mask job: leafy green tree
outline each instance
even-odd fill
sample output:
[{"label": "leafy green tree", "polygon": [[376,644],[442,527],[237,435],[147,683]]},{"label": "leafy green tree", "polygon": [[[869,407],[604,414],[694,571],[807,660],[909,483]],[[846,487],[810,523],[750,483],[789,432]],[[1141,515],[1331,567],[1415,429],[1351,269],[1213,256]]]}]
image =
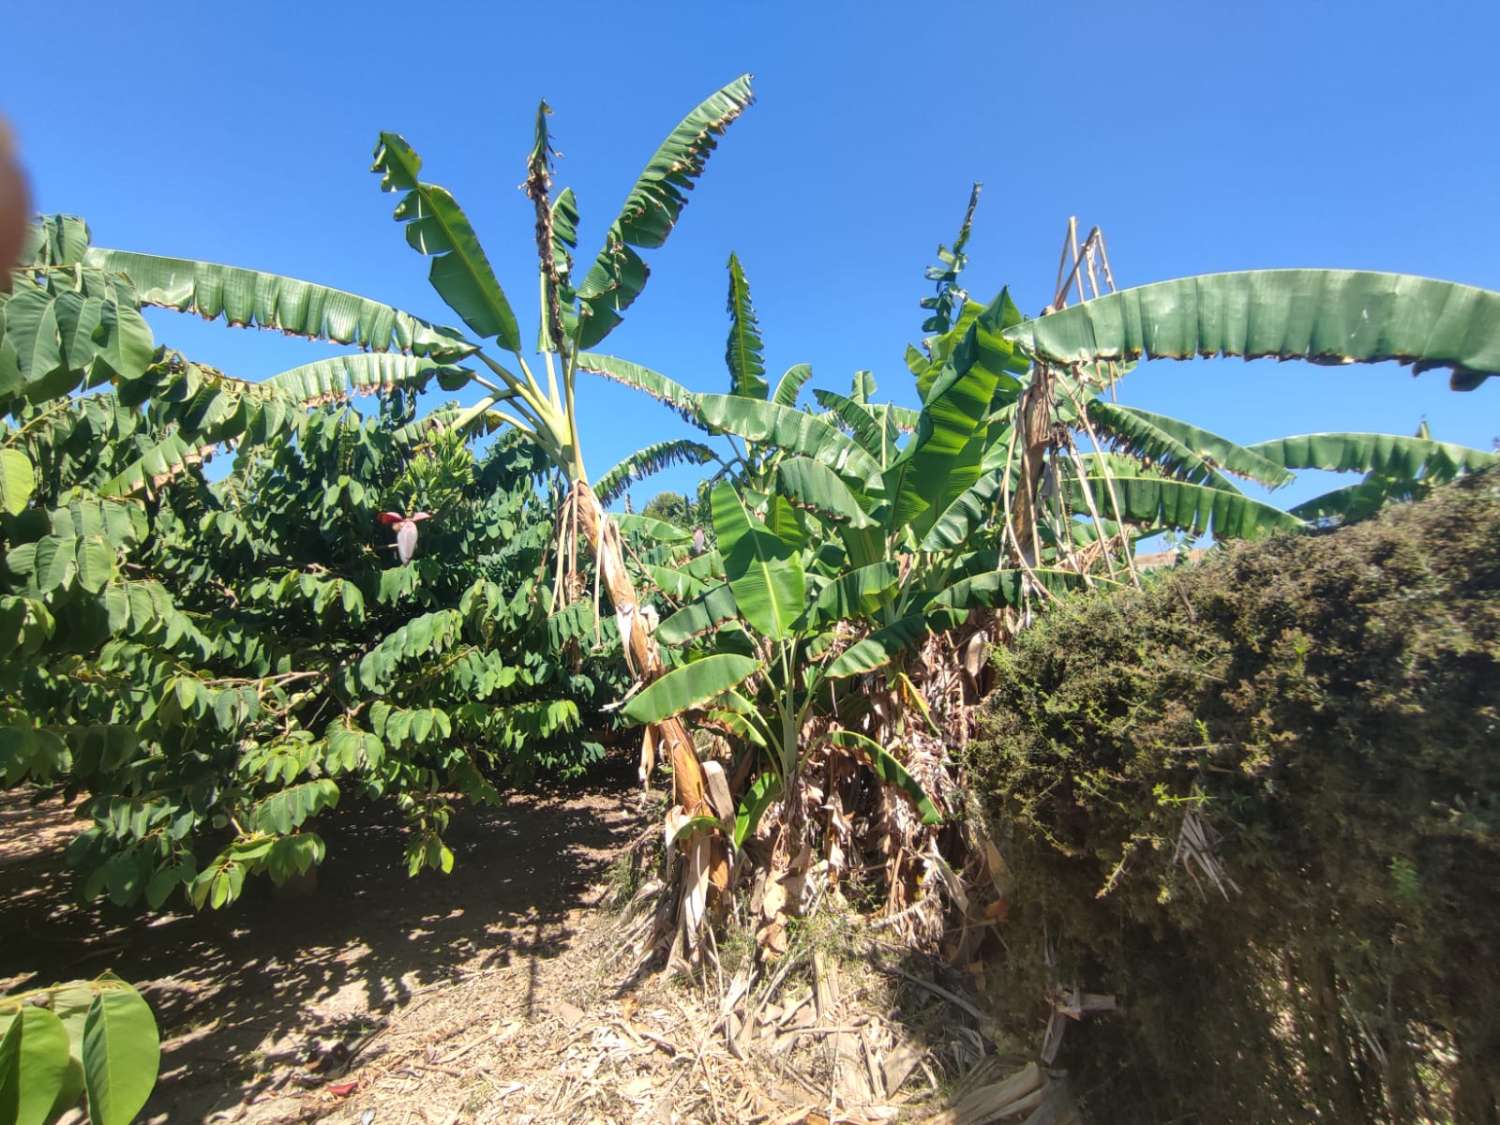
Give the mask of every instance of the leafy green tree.
[{"label": "leafy green tree", "polygon": [[[525,188],[536,205],[544,382],[527,362],[514,314],[467,220],[448,191],[420,179],[421,161],[402,137],[382,133],[374,162],[385,189],[403,193],[396,215],[416,250],[434,258],[430,279],[471,333],[512,357],[510,367],[464,336],[369,298],[261,271],[96,247],[80,220],[43,223],[27,251],[18,294],[6,301],[0,388],[16,395],[18,431],[2,441],[9,581],[10,650],[49,659],[7,668],[9,734],[0,763],[10,783],[82,785],[81,777],[143,773],[95,802],[96,825],[74,852],[92,871],[87,887],[158,902],[185,882],[198,902],[229,902],[252,870],[284,876],[320,859],[323,845],[304,825],[339,798],[338,772],[402,775],[359,779],[388,790],[414,818],[417,863],[451,864],[439,836],[448,812],[436,795],[438,777],[482,791],[471,752],[446,746],[455,718],[401,687],[403,676],[465,675],[464,717],[491,736],[530,728],[532,742],[576,727],[579,685],[516,700],[511,716],[489,716],[492,692],[515,687],[495,650],[494,619],[516,610],[492,575],[466,588],[459,603],[400,620],[401,599],[417,590],[361,585],[371,561],[349,552],[369,540],[373,483],[342,467],[317,483],[325,494],[306,511],[343,514],[347,537],[333,543],[254,521],[240,501],[275,504],[297,494],[286,464],[278,485],[275,463],[327,442],[340,458],[366,455],[350,424],[304,413],[306,404],[361,391],[417,393],[435,378],[450,391],[473,381],[485,397],[391,432],[410,443],[430,425],[466,435],[511,425],[559,475],[557,536],[549,545],[549,637],[559,645],[607,645],[615,631],[632,675],[653,677],[661,665],[623,560],[625,535],[680,535],[661,521],[610,519],[590,487],[577,434],[574,376],[578,351],[602,341],[641,291],[649,272],[640,253],[665,241],[719,137],[751,102],[748,77],[714,92],[670,133],[631,190],[590,270],[575,284],[571,261],[578,215],[570,190],[551,197],[552,151],[542,105]],[[300,365],[259,385],[241,382],[155,346],[138,310],[142,303],[359,347],[362,352]],[[266,570],[244,590],[218,583],[252,620],[294,603],[303,637],[226,636],[211,608],[188,614],[135,557],[146,547],[165,571],[191,577],[195,534],[225,538]],[[288,434],[296,441],[215,491],[193,471],[227,441],[239,443],[242,458]],[[691,806],[702,802],[703,778],[687,730],[673,720],[656,732],[674,761],[678,789]],[[577,563],[577,539],[586,539],[615,620],[596,622],[581,599],[589,576]],[[204,831],[225,832],[230,843],[200,871],[193,842]],[[354,661],[357,632],[368,620],[393,629]],[[283,730],[272,744],[241,736],[247,723]],[[116,392],[68,399],[74,388],[109,382]],[[129,700],[110,705],[103,682],[132,688]],[[183,597],[208,598],[215,585],[186,584]],[[434,546],[457,529],[425,525]],[[157,537],[158,503],[174,537]],[[103,674],[97,684],[75,673],[88,664]],[[165,498],[174,480],[195,495]],[[425,484],[413,475],[407,493],[414,502]],[[38,494],[38,469],[57,468]],[[342,661],[333,690],[322,681]]]},{"label": "leafy green tree", "polygon": [[[454,859],[442,841],[452,791],[487,800],[496,781],[582,768],[602,753],[582,718],[621,689],[586,652],[577,621],[549,621],[537,589],[552,522],[535,484],[546,465],[528,445],[504,438],[477,461],[459,433],[440,426],[456,409],[416,422],[411,397],[445,367],[425,358],[376,354],[304,366],[261,386],[240,383],[153,344],[130,279],[86,264],[93,254],[82,222],[59,217],[37,226],[28,261],[0,309],[6,323],[0,360],[13,359],[10,427],[0,437],[10,497],[6,517],[5,661],[0,676],[0,767],[5,783],[87,793],[92,824],[69,849],[86,893],[158,906],[183,886],[195,904],[221,906],[237,897],[250,873],[285,880],[324,857],[312,819],[349,794],[395,802],[410,822],[409,865],[448,868]],[[435,514],[412,562],[401,566],[376,515],[423,508]],[[388,389],[380,417],[364,418],[345,406],[302,407],[364,387]],[[226,435],[239,437],[240,454],[230,475],[210,485],[200,465]],[[389,360],[401,378],[381,382]]]},{"label": "leafy green tree", "polygon": [[684,494],[672,492],[661,492],[652,498],[642,510],[641,514],[645,516],[681,526],[690,525],[693,519],[693,506]]}]

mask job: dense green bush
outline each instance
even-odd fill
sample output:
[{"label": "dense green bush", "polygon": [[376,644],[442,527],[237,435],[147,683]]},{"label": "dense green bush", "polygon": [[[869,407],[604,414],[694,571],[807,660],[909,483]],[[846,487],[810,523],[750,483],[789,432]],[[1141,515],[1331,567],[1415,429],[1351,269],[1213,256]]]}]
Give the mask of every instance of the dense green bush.
[{"label": "dense green bush", "polygon": [[[1018,1020],[1038,1014],[1016,999],[1058,987],[1116,994],[1124,1011],[1073,1027],[1063,1051],[1101,1121],[1495,1121],[1500,1084],[1500,899],[1500,474],[1490,470],[1342,532],[1230,548],[1203,565],[1165,573],[1145,590],[1070,600],[1002,652],[985,735],[971,747],[968,767],[1014,877],[1004,958],[995,971]],[[1206,867],[1181,853],[1185,826],[1204,830]]]},{"label": "dense green bush", "polygon": [[[246,446],[229,475],[211,482],[199,466],[183,466],[172,486],[143,503],[109,506],[129,545],[123,582],[90,586],[80,574],[53,584],[54,640],[28,661],[8,661],[0,678],[0,714],[17,721],[0,747],[2,784],[88,797],[79,812],[90,822],[68,850],[84,895],[157,907],[183,891],[194,905],[222,906],[238,897],[248,875],[266,874],[278,882],[306,871],[325,856],[314,819],[354,797],[392,803],[408,822],[408,867],[450,869],[455,859],[443,841],[455,795],[491,800],[498,784],[576,773],[600,757],[598,706],[624,691],[613,661],[588,658],[596,632],[586,606],[552,619],[542,563],[553,535],[547,497],[537,488],[545,464],[532,448],[506,436],[480,456],[455,432],[431,432],[414,422],[410,396],[397,392],[368,418],[345,403],[318,407],[266,442]],[[86,466],[62,459],[37,481],[40,506],[67,512]],[[378,513],[429,511],[414,557],[403,565]],[[33,588],[53,535],[10,550],[7,567]],[[115,410],[151,441],[154,419]],[[100,395],[85,402],[85,416],[116,409]]]}]

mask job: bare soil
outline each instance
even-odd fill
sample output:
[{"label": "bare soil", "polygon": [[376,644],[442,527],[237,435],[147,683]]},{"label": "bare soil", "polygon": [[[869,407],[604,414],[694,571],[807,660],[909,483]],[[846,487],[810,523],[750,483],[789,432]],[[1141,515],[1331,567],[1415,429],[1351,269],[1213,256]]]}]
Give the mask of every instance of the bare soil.
[{"label": "bare soil", "polygon": [[155,1009],[164,1039],[160,1079],[141,1121],[356,1125],[458,1125],[469,1122],[748,1122],[820,1125],[915,1120],[956,1101],[933,1122],[996,1120],[995,1107],[1034,1110],[1046,1080],[1035,1075],[1015,1093],[1020,1055],[1006,1054],[976,1008],[944,998],[941,969],[893,956],[885,967],[840,953],[837,940],[794,948],[783,971],[763,970],[754,989],[724,949],[724,966],[694,985],[662,976],[635,977],[621,945],[622,917],[608,909],[611,861],[644,832],[656,831],[660,816],[622,776],[589,789],[510,796],[497,808],[461,810],[449,838],[459,859],[451,876],[404,876],[400,822],[368,810],[346,810],[322,829],[329,846],[313,892],[255,886],[230,910],[141,916],[100,903],[78,904],[63,852],[79,823],[59,802],[30,807],[15,795],[0,797],[0,991],[113,971],[138,986]]},{"label": "bare soil", "polygon": [[318,873],[316,893],[286,895],[257,887],[230,910],[139,916],[102,904],[79,905],[63,851],[79,827],[70,810],[55,802],[31,808],[14,795],[0,805],[0,991],[113,971],[141,988],[157,1013],[164,1044],[160,1079],[143,1121],[307,1120],[333,1107],[327,1072],[342,1071],[349,1052],[374,1031],[456,985],[482,977],[525,1020],[538,1016],[542,968],[574,944],[614,851],[634,835],[638,819],[629,790],[615,786],[560,794],[510,796],[496,809],[468,809],[455,818],[449,841],[459,857],[452,875],[405,876],[399,823],[375,816],[343,818],[327,829],[328,857]]}]

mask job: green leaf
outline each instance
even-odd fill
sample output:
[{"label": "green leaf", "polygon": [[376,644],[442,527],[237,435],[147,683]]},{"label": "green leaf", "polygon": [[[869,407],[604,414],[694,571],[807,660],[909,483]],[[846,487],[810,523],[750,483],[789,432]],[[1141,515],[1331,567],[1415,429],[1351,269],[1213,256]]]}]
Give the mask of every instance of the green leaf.
[{"label": "green leaf", "polygon": [[427,357],[388,353],[361,353],[353,355],[338,356],[298,366],[271,377],[264,385],[285,391],[288,397],[299,402],[313,400],[338,399],[351,394],[364,393],[385,394],[397,388],[409,386],[420,392],[434,374],[462,373],[462,369],[441,364]]},{"label": "green leaf", "polygon": [[911,525],[919,536],[926,534],[939,515],[976,483],[982,471],[984,427],[1001,373],[999,366],[986,362],[980,337],[995,330],[1005,311],[1005,293],[972,322],[954,353],[953,361],[930,386],[915,437],[900,460],[885,472],[886,491],[893,499],[888,531]]},{"label": "green leaf", "polygon": [[841,475],[872,488],[880,487],[881,467],[871,456],[834,427],[812,415],[787,406],[729,395],[704,394],[697,397],[697,414],[702,423],[742,437],[749,441],[767,443],[787,452],[808,457],[825,465]]},{"label": "green leaf", "polygon": [[339,797],[338,785],[330,779],[322,778],[290,786],[262,800],[251,810],[249,826],[252,831],[280,835],[285,835],[319,812],[337,805]]},{"label": "green leaf", "polygon": [[777,462],[776,471],[785,496],[799,505],[814,509],[835,522],[858,528],[875,526],[875,521],[866,514],[865,505],[836,473],[822,464],[802,456],[792,456]]},{"label": "green leaf", "polygon": [[744,75],[709,96],[676,126],[653,155],[630,192],[619,214],[606,233],[605,243],[577,291],[588,317],[580,333],[580,347],[593,347],[621,321],[620,314],[633,303],[645,284],[650,271],[634,248],[651,249],[662,247],[687,201],[687,192],[702,173],[720,135],[751,103],[750,75]]},{"label": "green leaf", "polygon": [[87,1015],[93,1004],[94,988],[88,981],[71,981],[49,990],[49,1004],[52,1011],[62,1023],[68,1038],[69,1062],[63,1085],[53,1106],[49,1121],[78,1105],[84,1093],[84,1075],[82,1061],[82,1044]]},{"label": "green leaf", "polygon": [[77,573],[77,549],[79,541],[74,538],[62,538],[48,535],[35,545],[35,564],[34,583],[37,589],[47,592],[69,586]]},{"label": "green leaf", "polygon": [[991,517],[996,497],[1012,475],[1003,467],[986,470],[981,464],[981,474],[968,489],[956,496],[937,516],[920,545],[924,551],[939,551],[959,548],[965,544],[975,529],[982,527]]},{"label": "green leaf", "polygon": [[698,395],[675,381],[655,371],[616,357],[581,351],[576,358],[576,366],[580,370],[601,376],[643,392],[671,407],[687,420],[696,421]]},{"label": "green leaf", "polygon": [[65,361],[59,324],[57,301],[52,295],[39,288],[22,287],[2,305],[5,315],[5,339],[25,386],[26,394],[35,401],[67,394],[82,380],[82,371],[69,368]]},{"label": "green leaf", "polygon": [[667,521],[634,513],[611,513],[608,518],[627,534],[640,536],[659,543],[686,543],[692,540],[694,534]]},{"label": "green leaf", "polygon": [[750,785],[737,808],[732,839],[736,849],[742,848],[745,840],[753,834],[762,816],[780,793],[780,779],[771,773],[762,773]]},{"label": "green leaf", "polygon": [[730,279],[727,306],[731,321],[730,331],[726,348],[726,364],[730,374],[732,394],[762,400],[767,398],[769,388],[765,376],[762,339],[752,303],[748,284],[737,256],[731,252],[728,265]]},{"label": "green leaf", "polygon": [[1455,444],[1393,434],[1359,433],[1316,433],[1274,439],[1248,448],[1285,469],[1317,468],[1322,470],[1373,472],[1410,479],[1425,473],[1448,478],[1500,462],[1500,455]]},{"label": "green leaf", "polygon": [[77,216],[62,214],[39,216],[27,227],[25,241],[18,260],[23,264],[41,267],[77,265],[81,262],[91,240],[91,232],[85,220]]},{"label": "green leaf", "polygon": [[477,335],[495,339],[506,351],[520,352],[521,341],[515,316],[466,215],[445,188],[418,180],[422,160],[399,134],[381,132],[371,171],[382,174],[381,189],[406,192],[394,213],[394,218],[407,224],[407,242],[420,253],[435,257],[428,276],[435,290]]},{"label": "green leaf", "polygon": [[734,594],[726,583],[712,588],[662,621],[655,632],[656,639],[663,645],[678,645],[738,615],[738,608]]},{"label": "green leaf", "polygon": [[679,602],[700,597],[710,589],[707,580],[695,576],[685,571],[646,563],[644,569],[654,585],[668,598]]},{"label": "green leaf", "polygon": [[713,655],[672,670],[651,683],[633,698],[622,711],[624,717],[637,725],[657,722],[708,702],[738,684],[761,668],[760,662],[750,657],[730,653]]},{"label": "green leaf", "polygon": [[922,325],[922,331],[941,333],[950,329],[954,302],[964,299],[956,281],[968,262],[964,251],[971,233],[973,219],[979,200],[982,185],[975,183],[972,187],[965,215],[951,249],[941,244],[937,250],[939,262],[925,270],[925,278],[936,283],[935,295],[920,300],[920,306],[932,312]]},{"label": "green leaf", "polygon": [[885,430],[875,416],[872,408],[831,391],[818,389],[813,392],[816,402],[833,413],[861,447],[884,466],[896,451],[888,440]]},{"label": "green leaf", "polygon": [[1180,481],[1150,478],[1089,476],[1082,481],[1071,477],[1065,484],[1069,502],[1077,510],[1085,509],[1082,487],[1091,489],[1095,504],[1103,517],[1113,520],[1118,516],[1110,499],[1112,489],[1122,508],[1118,515],[1123,521],[1187,530],[1195,534],[1211,533],[1219,539],[1251,539],[1278,532],[1303,530],[1306,525],[1298,518],[1275,507],[1236,493]]},{"label": "green leaf", "polygon": [[45,1125],[52,1120],[52,1111],[69,1085],[70,1055],[67,1032],[59,1017],[49,1010],[26,1003],[12,1018],[0,1044],[0,1120],[18,1125]]},{"label": "green leaf", "polygon": [[100,495],[107,497],[121,497],[143,492],[151,492],[202,463],[206,454],[212,451],[213,445],[200,446],[183,438],[180,432],[172,432],[150,447],[122,471],[99,486]]},{"label": "green leaf", "polygon": [[[928,609],[950,609],[964,613],[977,607],[1020,606],[1023,601],[1023,592],[1029,583],[1039,584],[1052,593],[1060,596],[1082,586],[1082,577],[1075,572],[1042,567],[1034,567],[1027,571],[1016,569],[988,570],[960,580],[944,588],[929,603]],[[1094,579],[1100,583],[1108,580]]]},{"label": "green leaf", "polygon": [[64,507],[47,513],[55,535],[82,538],[100,536],[112,546],[119,548],[132,547],[145,538],[149,528],[143,507],[136,502],[119,502],[86,496],[71,501]]},{"label": "green leaf", "polygon": [[823,625],[838,621],[872,617],[888,599],[890,593],[900,581],[899,569],[895,561],[885,560],[847,571],[825,585],[808,611],[804,626]]},{"label": "green leaf", "polygon": [[733,487],[725,483],[715,487],[710,500],[716,538],[725,562],[725,573],[741,615],[759,633],[773,639],[784,639],[804,610],[805,574],[794,548],[752,516]]},{"label": "green leaf", "polygon": [[[99,272],[90,270],[83,273],[84,293],[67,291],[57,294],[57,318],[67,366],[73,371],[85,374],[91,386],[112,376],[132,382],[142,376],[155,358],[156,345],[151,330],[136,306],[137,296],[128,288],[105,284]],[[107,290],[104,296],[87,296],[92,277],[101,277],[100,288]],[[37,397],[34,389],[28,392],[33,398]]]},{"label": "green leaf", "polygon": [[78,542],[76,557],[79,586],[92,593],[100,593],[116,576],[116,553],[102,538],[92,537]]},{"label": "green leaf", "polygon": [[1290,514],[1310,522],[1319,521],[1349,523],[1368,518],[1389,502],[1413,499],[1425,493],[1429,486],[1424,480],[1372,475],[1360,482],[1324,493],[1290,509]]},{"label": "green leaf", "polygon": [[845,730],[834,730],[829,737],[834,743],[863,757],[882,781],[903,791],[918,808],[924,824],[935,825],[942,822],[942,816],[923,788],[897,759],[876,742],[857,732]]},{"label": "green leaf", "polygon": [[886,665],[900,652],[910,647],[930,632],[926,614],[914,612],[880,629],[846,649],[826,669],[825,676],[829,679],[839,679],[870,672]]},{"label": "green leaf", "polygon": [[1218,470],[1256,481],[1270,488],[1280,487],[1294,478],[1284,467],[1246,447],[1199,428],[1159,414],[1095,399],[1087,407],[1090,421],[1114,440],[1115,447],[1148,460],[1166,474],[1196,483],[1232,488],[1219,474]]},{"label": "green leaf", "polygon": [[677,822],[676,827],[666,839],[666,847],[670,848],[700,831],[722,830],[724,826],[720,820],[712,816],[699,815],[685,818]]},{"label": "green leaf", "polygon": [[781,376],[771,397],[772,402],[789,407],[795,407],[802,388],[813,375],[811,365],[803,363],[791,366]]},{"label": "green leaf", "polygon": [[1417,373],[1436,367],[1451,369],[1454,390],[1471,390],[1500,370],[1500,294],[1459,284],[1397,274],[1342,270],[1290,269],[1210,274],[1121,290],[1009,328],[1003,335],[1045,361],[1061,365],[1143,357],[1177,359],[1217,355],[1304,360],[1333,364],[1392,360],[1413,365]]},{"label": "green leaf", "polygon": [[91,1122],[95,1125],[127,1125],[143,1107],[155,1083],[160,1057],[158,1032],[150,1007],[134,989],[118,984],[102,988],[88,1014],[84,1031],[82,1056]]},{"label": "green leaf", "polygon": [[352,344],[376,351],[401,351],[441,358],[457,358],[472,353],[476,348],[449,329],[439,327],[392,307],[351,293],[279,275],[199,261],[96,248],[88,250],[87,264],[108,272],[125,274],[133,283],[143,303],[193,313],[213,321],[222,317],[231,325],[263,327],[313,339]]},{"label": "green leaf", "polygon": [[680,463],[702,464],[719,458],[714,451],[701,443],[686,438],[655,443],[634,452],[599,477],[593,489],[601,504],[609,504],[625,492],[632,484]]},{"label": "green leaf", "polygon": [[35,488],[35,475],[30,461],[22,451],[12,448],[0,449],[0,508],[12,515],[17,515],[25,509]]}]

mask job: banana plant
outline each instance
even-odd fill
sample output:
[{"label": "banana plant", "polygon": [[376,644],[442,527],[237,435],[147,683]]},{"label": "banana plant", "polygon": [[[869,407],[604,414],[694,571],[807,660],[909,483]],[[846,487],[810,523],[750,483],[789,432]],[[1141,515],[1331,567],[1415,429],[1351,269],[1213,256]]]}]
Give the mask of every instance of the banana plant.
[{"label": "banana plant", "polygon": [[807,521],[781,494],[770,497],[758,513],[730,483],[720,483],[711,494],[713,526],[723,564],[724,582],[662,624],[658,635],[670,643],[684,644],[705,624],[711,633],[707,643],[632,699],[623,711],[626,718],[647,725],[696,709],[743,741],[762,768],[747,770],[747,783],[735,809],[729,808],[727,788],[714,810],[737,849],[743,845],[772,801],[793,791],[811,743],[839,747],[865,760],[881,778],[909,795],[926,823],[938,823],[942,816],[929,796],[888,748],[856,731],[810,722],[821,707],[828,720],[825,686],[853,673],[839,662],[837,636],[840,625],[873,612],[895,584],[895,576],[856,570],[824,578]]},{"label": "banana plant", "polygon": [[[421,179],[421,160],[401,136],[382,132],[373,162],[383,190],[403,193],[394,216],[405,225],[408,243],[433,260],[429,275],[434,287],[476,336],[493,342],[509,364],[476,345],[471,356],[488,371],[470,376],[485,395],[453,424],[460,427],[489,418],[510,426],[540,447],[557,468],[566,488],[557,519],[555,597],[561,602],[582,594],[585,585],[575,562],[580,536],[593,554],[595,576],[609,597],[627,667],[647,685],[664,669],[647,613],[625,562],[621,521],[610,518],[590,484],[578,429],[576,381],[580,353],[604,340],[643,289],[650,272],[639,251],[660,248],[672,230],[717,141],[751,103],[750,76],[742,76],[709,96],[676,126],[653,155],[605,235],[605,243],[580,281],[572,272],[579,214],[571,189],[553,193],[553,153],[546,102],[539,105],[524,189],[534,206],[540,314],[536,345],[546,379],[527,362],[515,315],[467,219],[447,190]],[[663,746],[672,764],[676,803],[691,821],[709,808],[709,781],[687,728],[675,714],[648,726],[643,749]],[[722,890],[728,884],[728,856],[706,833],[683,840],[690,868],[706,872],[708,883]],[[678,932],[694,946],[703,915],[702,881],[679,898]],[[615,482],[633,472],[628,467],[613,477]]]}]

